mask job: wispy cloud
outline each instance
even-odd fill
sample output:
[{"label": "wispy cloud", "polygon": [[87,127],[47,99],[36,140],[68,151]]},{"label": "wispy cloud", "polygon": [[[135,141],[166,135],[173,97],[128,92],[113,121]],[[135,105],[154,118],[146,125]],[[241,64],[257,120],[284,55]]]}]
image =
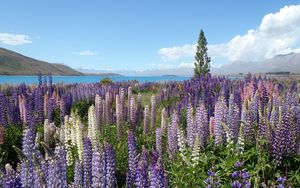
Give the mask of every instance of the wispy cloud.
[{"label": "wispy cloud", "polygon": [[[280,54],[284,54],[294,52],[300,52],[300,5],[292,5],[290,6],[286,6],[280,9],[279,12],[267,14],[263,18],[259,27],[255,29],[251,29],[245,34],[236,36],[226,43],[220,44],[208,45],[208,54],[214,58],[225,58],[229,61],[257,61],[266,59]],[[174,61],[186,57],[193,57],[197,46],[193,44],[185,44],[187,45],[165,48],[161,48],[158,53],[164,61]]]},{"label": "wispy cloud", "polygon": [[95,52],[88,50],[84,50],[80,52],[71,52],[74,54],[82,56],[93,56],[97,54],[97,52]]},{"label": "wispy cloud", "polygon": [[27,35],[17,34],[4,33],[0,33],[0,42],[1,44],[12,45],[22,45],[28,43],[32,43],[32,42],[28,36]]},{"label": "wispy cloud", "polygon": [[183,57],[188,57],[193,56],[196,49],[196,45],[193,45],[187,44],[182,46],[178,46],[167,48],[163,48],[159,49],[158,53],[162,58],[165,61],[171,61],[176,60]]},{"label": "wispy cloud", "polygon": [[194,68],[194,63],[189,63],[181,62],[178,66],[178,68]]}]

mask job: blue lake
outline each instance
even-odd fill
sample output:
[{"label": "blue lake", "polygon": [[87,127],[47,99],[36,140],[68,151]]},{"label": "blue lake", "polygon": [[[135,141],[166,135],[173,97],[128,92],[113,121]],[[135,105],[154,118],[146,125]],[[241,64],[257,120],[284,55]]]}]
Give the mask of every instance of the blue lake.
[{"label": "blue lake", "polygon": [[[140,82],[154,82],[175,81],[181,81],[190,79],[190,77],[167,76],[148,76],[150,77],[144,76],[53,76],[53,83],[92,83],[99,82],[101,79],[106,78],[110,78],[114,81],[123,81],[136,80]],[[8,76],[0,75],[0,84],[18,84],[22,83],[31,84],[37,84],[38,82],[38,77],[36,76]]]}]

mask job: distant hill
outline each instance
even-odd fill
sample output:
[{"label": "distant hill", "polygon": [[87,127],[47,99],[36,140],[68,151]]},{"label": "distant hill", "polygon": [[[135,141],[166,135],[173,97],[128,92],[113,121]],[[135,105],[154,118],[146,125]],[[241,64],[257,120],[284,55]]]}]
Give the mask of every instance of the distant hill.
[{"label": "distant hill", "polygon": [[44,74],[46,74],[50,72],[54,75],[83,75],[82,73],[71,68],[65,65],[56,63],[47,63],[47,62],[34,59],[4,48],[0,48],[0,75],[36,75],[38,71],[40,71]]},{"label": "distant hill", "polygon": [[108,74],[129,76],[188,76],[193,75],[193,69],[187,68],[182,68],[162,69],[148,69],[140,71],[136,70],[121,69],[113,70],[113,74],[111,70],[99,70],[95,69],[79,68],[77,70],[87,75],[95,74],[99,74],[102,75],[107,73]]},{"label": "distant hill", "polygon": [[230,63],[222,66],[218,68],[212,68],[211,71],[214,74],[228,74],[249,73],[247,72],[256,73],[262,73],[279,72],[283,72],[300,73],[300,53],[291,53],[283,55],[278,55],[272,58],[268,59],[264,61],[251,62],[247,62],[239,61]]},{"label": "distant hill", "polygon": [[101,70],[93,69],[83,68],[80,68],[76,69],[76,70],[84,74],[85,75],[89,75],[104,76],[123,76],[120,74],[111,72],[107,70]]}]

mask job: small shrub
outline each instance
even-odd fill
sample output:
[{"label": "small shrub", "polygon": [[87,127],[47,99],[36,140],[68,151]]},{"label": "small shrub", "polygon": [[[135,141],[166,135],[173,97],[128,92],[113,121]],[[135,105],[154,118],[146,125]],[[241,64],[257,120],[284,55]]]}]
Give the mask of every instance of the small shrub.
[{"label": "small shrub", "polygon": [[103,85],[108,85],[113,84],[113,80],[110,78],[105,78],[101,80],[100,79],[100,84]]}]

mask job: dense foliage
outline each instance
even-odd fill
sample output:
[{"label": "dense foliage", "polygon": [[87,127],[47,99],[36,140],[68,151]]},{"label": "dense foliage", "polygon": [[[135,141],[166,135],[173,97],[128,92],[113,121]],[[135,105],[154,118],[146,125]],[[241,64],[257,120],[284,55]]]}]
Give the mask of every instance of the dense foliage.
[{"label": "dense foliage", "polygon": [[300,126],[300,112],[299,89],[295,81],[274,81],[264,78],[249,75],[242,80],[231,80],[225,77],[200,76],[183,82],[149,83],[127,82],[115,82],[108,84],[52,84],[52,78],[39,76],[39,85],[2,86],[0,94],[0,182],[5,188],[14,187],[235,187],[299,187],[300,183],[300,146],[299,142]]}]

